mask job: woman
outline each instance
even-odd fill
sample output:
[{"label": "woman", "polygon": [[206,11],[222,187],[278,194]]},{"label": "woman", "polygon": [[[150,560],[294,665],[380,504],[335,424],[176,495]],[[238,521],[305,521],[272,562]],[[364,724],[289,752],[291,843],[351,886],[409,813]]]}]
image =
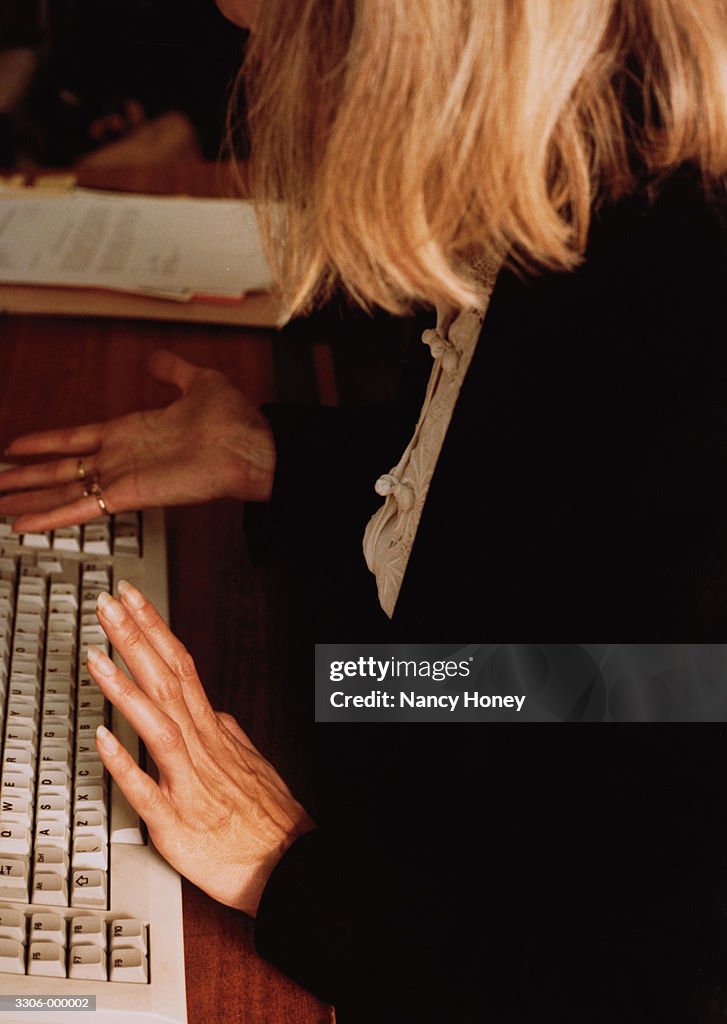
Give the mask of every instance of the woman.
[{"label": "woman", "polygon": [[[99,493],[79,497],[77,462],[100,477],[102,505],[110,511],[229,495],[253,503],[253,534],[266,514],[294,547],[328,551],[362,535],[381,611],[352,625],[366,641],[452,637],[448,630],[605,626],[657,642],[714,637],[727,606],[724,530],[727,373],[720,316],[726,276],[722,181],[727,165],[727,4],[678,0],[304,0],[259,7],[247,66],[255,195],[284,202],[286,218],[268,227],[272,259],[292,313],[304,312],[342,285],[358,302],[400,312],[425,302],[436,307],[436,326],[424,333],[431,373],[418,420],[405,401],[383,417],[336,410],[254,409],[219,376],[160,353],[152,369],[183,392],[169,409],[99,425],[18,439],[9,454],[62,456],[4,474],[0,512],[22,512],[17,530],[51,528],[97,515]],[[97,651],[88,660],[100,687],[137,728],[161,769],[160,786],[138,770],[104,729],[97,737],[102,758],[172,864],[215,897],[256,916],[261,951],[338,1007],[341,1020],[706,1020],[712,961],[719,962],[724,840],[721,740],[716,729],[498,730],[318,727],[322,798],[312,820],[236,724],[213,715],[188,657],[137,590],[99,601],[99,618],[136,680],[127,680]],[[242,18],[247,4],[226,0],[225,13]]]}]

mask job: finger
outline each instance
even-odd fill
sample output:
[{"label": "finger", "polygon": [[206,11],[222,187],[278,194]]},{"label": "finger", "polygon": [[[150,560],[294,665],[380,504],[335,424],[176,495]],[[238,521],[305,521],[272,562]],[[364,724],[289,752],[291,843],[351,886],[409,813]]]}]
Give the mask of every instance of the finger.
[{"label": "finger", "polygon": [[154,378],[163,382],[172,384],[184,393],[188,391],[201,371],[200,367],[196,366],[167,350],[160,349],[151,354],[149,365],[150,372]]},{"label": "finger", "polygon": [[151,831],[162,833],[179,831],[178,816],[155,781],[140,769],[131,756],[107,728],[99,726],[96,733],[96,746],[103,763],[116,782],[129,803],[145,822]]},{"label": "finger", "polygon": [[[81,524],[98,519],[103,513],[95,496],[91,495],[46,512],[36,512],[18,515],[13,524],[13,530],[18,533],[30,533],[57,529],[66,526]],[[122,511],[121,507],[109,503],[107,492],[103,491],[103,496],[106,506],[106,513]],[[4,505],[5,499],[0,500],[0,509]]]},{"label": "finger", "polygon": [[160,709],[140,688],[136,683],[124,673],[99,648],[91,647],[88,651],[88,667],[91,674],[108,700],[118,708],[144,743],[172,789],[182,791],[196,780],[196,774],[179,725]]},{"label": "finger", "polygon": [[[29,466],[16,466],[0,472],[0,491],[28,490],[38,487],[47,488],[72,482],[79,482],[93,476],[95,472],[90,462],[71,457],[61,459],[51,462],[37,463]],[[79,470],[83,470],[83,475],[79,475]]]},{"label": "finger", "polygon": [[143,630],[120,602],[106,593],[101,593],[97,603],[97,617],[112,645],[119,653],[136,682],[136,686],[153,702],[154,707],[163,709],[164,713],[182,729],[185,737],[192,743],[197,730],[195,722],[186,703],[184,691],[177,676],[150,643]]},{"label": "finger", "polygon": [[4,514],[19,514],[26,515],[49,512],[60,507],[79,500],[82,495],[83,484],[79,481],[50,489],[15,493],[0,498],[0,511]]},{"label": "finger", "polygon": [[199,731],[213,731],[219,721],[210,704],[203,686],[196,671],[193,659],[185,647],[169,628],[152,604],[139,589],[125,579],[118,582],[119,598],[126,611],[138,625],[153,648],[164,661],[179,682],[185,703]]},{"label": "finger", "polygon": [[84,455],[97,450],[102,441],[103,422],[81,426],[33,433],[14,439],[5,451],[5,455],[29,455],[59,453]]}]

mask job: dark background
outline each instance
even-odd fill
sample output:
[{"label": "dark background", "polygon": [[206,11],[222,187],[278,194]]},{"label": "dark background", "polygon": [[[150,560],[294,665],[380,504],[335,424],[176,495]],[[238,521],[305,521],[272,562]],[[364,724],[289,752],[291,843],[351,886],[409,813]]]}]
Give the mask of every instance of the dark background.
[{"label": "dark background", "polygon": [[[166,111],[178,110],[186,114],[195,127],[203,155],[213,160],[218,154],[223,135],[229,88],[243,56],[246,33],[227,21],[219,12],[213,0],[4,0],[0,6],[0,167],[7,169],[68,166],[98,145],[89,135],[89,125],[96,119],[122,110],[125,99],[135,99],[150,119]],[[23,72],[18,73],[17,62],[7,58],[13,51],[22,53]]]}]

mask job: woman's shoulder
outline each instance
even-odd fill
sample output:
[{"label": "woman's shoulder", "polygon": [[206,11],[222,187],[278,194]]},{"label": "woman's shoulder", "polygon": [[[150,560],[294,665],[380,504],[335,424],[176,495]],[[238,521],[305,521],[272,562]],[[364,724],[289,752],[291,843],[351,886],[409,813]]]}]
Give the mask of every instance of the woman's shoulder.
[{"label": "woman's shoulder", "polygon": [[668,267],[688,267],[691,271],[711,268],[722,273],[727,273],[727,180],[707,180],[696,166],[685,164],[666,173],[644,177],[634,191],[617,199],[603,200],[595,205],[586,261],[597,261],[603,257],[609,258],[614,248],[618,248],[625,267],[631,266],[643,273],[651,266],[663,273]]}]

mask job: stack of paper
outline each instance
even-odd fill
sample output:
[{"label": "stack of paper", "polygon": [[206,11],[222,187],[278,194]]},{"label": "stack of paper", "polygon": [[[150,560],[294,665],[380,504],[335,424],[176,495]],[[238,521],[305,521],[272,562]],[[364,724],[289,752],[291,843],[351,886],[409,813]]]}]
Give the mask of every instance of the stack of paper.
[{"label": "stack of paper", "polygon": [[177,300],[238,301],[248,292],[269,290],[272,285],[270,270],[263,251],[252,206],[244,201],[177,197],[170,198],[81,190],[48,194],[32,189],[0,189],[0,283],[106,289]]}]

